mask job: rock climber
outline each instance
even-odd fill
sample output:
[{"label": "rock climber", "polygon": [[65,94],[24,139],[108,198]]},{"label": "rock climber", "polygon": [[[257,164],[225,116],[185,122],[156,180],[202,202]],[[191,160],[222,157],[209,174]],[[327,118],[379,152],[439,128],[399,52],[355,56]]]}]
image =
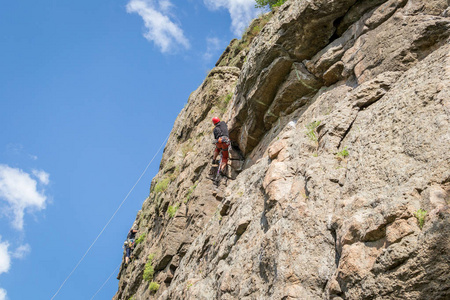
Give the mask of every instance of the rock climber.
[{"label": "rock climber", "polygon": [[126,250],[125,265],[129,265],[128,264],[130,261],[131,254],[134,248],[135,242],[135,236],[138,231],[138,230],[137,226],[133,226],[130,230],[127,236],[127,239],[124,244],[125,250]]},{"label": "rock climber", "polygon": [[213,167],[218,165],[220,163],[217,159],[218,155],[222,152],[222,161],[219,167],[220,172],[223,174],[225,173],[225,169],[227,165],[229,155],[228,150],[231,144],[230,142],[227,124],[223,121],[216,117],[211,119],[215,126],[213,131],[214,135],[215,143],[216,147],[214,152],[213,159],[212,163]]}]

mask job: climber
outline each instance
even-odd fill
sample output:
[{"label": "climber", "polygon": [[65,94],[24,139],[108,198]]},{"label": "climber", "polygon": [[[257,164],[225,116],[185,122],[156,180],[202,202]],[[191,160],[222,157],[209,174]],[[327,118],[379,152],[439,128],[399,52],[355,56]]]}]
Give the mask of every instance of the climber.
[{"label": "climber", "polygon": [[225,167],[227,166],[228,158],[228,150],[231,144],[229,137],[228,128],[225,122],[216,117],[211,119],[215,126],[214,130],[213,130],[216,148],[215,149],[212,163],[213,167],[218,165],[219,161],[218,162],[217,157],[222,151],[222,161],[219,167],[220,172],[223,174],[225,173]]},{"label": "climber", "polygon": [[133,251],[135,243],[135,236],[138,231],[138,230],[137,226],[133,226],[130,230],[127,236],[127,240],[125,241],[124,246],[126,251],[125,264],[126,266],[130,262],[131,252]]}]

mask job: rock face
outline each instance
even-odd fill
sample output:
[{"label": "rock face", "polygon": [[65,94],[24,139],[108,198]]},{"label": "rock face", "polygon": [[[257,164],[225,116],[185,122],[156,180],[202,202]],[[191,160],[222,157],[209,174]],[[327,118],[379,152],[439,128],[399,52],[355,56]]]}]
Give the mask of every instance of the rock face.
[{"label": "rock face", "polygon": [[[450,299],[450,17],[448,0],[322,0],[300,1],[289,0],[275,12],[254,23],[241,41],[234,40],[200,87],[192,95],[176,121],[163,155],[160,171],[152,183],[150,193],[135,221],[143,238],[134,251],[135,258],[129,266],[121,268],[119,290],[113,299],[369,299]],[[228,123],[234,146],[229,180],[223,179],[218,188],[207,177],[213,149],[211,120],[213,116],[223,117]],[[161,285],[157,291],[151,291],[143,275],[146,263],[155,270],[151,280]]]}]

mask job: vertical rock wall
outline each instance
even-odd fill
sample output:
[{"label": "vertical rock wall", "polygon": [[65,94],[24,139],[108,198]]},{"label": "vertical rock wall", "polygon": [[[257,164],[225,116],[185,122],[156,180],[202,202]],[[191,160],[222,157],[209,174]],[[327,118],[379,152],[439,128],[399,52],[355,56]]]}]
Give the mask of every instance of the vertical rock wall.
[{"label": "vertical rock wall", "polygon": [[[255,22],[241,41],[233,40],[204,82],[192,95],[176,121],[164,153],[159,173],[153,180],[150,195],[136,219],[143,241],[136,248],[134,262],[121,269],[118,293],[115,299],[450,299],[450,242],[449,238],[450,204],[450,16],[448,0],[344,0],[289,0],[275,12]],[[210,119],[217,115],[224,117],[230,128],[230,136],[245,158],[244,170],[233,180],[223,180],[218,188],[206,177],[213,150]],[[143,276],[146,263],[154,269],[153,281],[161,285],[157,291],[149,291],[149,283]],[[427,211],[422,226],[418,211]],[[267,22],[259,34],[253,29],[260,25]]]}]

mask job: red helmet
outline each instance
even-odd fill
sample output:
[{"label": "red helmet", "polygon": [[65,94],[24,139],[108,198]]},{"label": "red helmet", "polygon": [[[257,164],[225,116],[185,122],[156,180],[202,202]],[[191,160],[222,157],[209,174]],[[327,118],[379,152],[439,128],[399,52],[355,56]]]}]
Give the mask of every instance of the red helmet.
[{"label": "red helmet", "polygon": [[213,124],[215,125],[220,122],[220,119],[216,117],[213,117],[212,120]]}]

